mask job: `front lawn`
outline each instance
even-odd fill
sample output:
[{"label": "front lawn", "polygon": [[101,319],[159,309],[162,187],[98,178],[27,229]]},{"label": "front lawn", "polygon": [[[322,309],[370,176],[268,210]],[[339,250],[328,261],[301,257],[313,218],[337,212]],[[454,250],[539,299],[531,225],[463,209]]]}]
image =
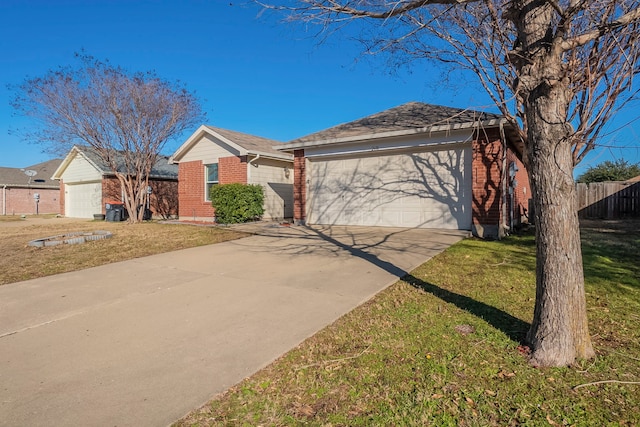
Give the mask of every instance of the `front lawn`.
[{"label": "front lawn", "polygon": [[181,426],[208,425],[426,426],[497,426],[522,425],[631,426],[640,424],[640,253],[640,222],[584,223],[583,228],[583,247],[590,326],[597,357],[569,368],[535,369],[526,362],[527,348],[520,345],[532,317],[535,293],[535,249],[532,235],[515,236],[496,243],[468,238],[418,268],[413,273],[309,339],[271,365],[177,423]]},{"label": "front lawn", "polygon": [[[0,227],[0,285],[40,277],[166,252],[191,247],[211,244],[246,236],[247,234],[225,229],[184,225],[162,224],[155,222],[149,222],[133,225],[123,222],[113,222],[82,220],[70,220],[51,217],[40,218],[1,217]],[[28,241],[78,231],[106,230],[113,234],[113,238],[74,245],[62,245],[40,248],[28,246]]]}]

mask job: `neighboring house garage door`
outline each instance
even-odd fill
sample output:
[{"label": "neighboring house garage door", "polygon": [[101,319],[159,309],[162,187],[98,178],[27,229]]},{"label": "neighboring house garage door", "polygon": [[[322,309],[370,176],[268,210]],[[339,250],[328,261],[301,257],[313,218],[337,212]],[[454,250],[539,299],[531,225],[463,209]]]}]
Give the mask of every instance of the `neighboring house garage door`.
[{"label": "neighboring house garage door", "polygon": [[96,182],[94,183],[70,184],[65,184],[65,216],[75,218],[92,218],[94,214],[98,214],[102,212],[102,182]]},{"label": "neighboring house garage door", "polygon": [[324,159],[309,158],[308,171],[308,223],[315,224],[411,227],[458,229],[470,229],[472,191],[471,170],[472,154],[471,147],[460,146],[452,149],[378,156]]}]

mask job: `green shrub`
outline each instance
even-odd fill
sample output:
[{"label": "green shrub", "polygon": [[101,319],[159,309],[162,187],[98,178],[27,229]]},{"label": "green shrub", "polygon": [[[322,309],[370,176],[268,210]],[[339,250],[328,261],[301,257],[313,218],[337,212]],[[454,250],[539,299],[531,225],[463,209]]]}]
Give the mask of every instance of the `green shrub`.
[{"label": "green shrub", "polygon": [[212,186],[210,195],[213,207],[215,208],[216,222],[225,224],[246,222],[259,219],[264,212],[263,205],[264,200],[263,187],[259,185],[251,185],[235,183]]}]

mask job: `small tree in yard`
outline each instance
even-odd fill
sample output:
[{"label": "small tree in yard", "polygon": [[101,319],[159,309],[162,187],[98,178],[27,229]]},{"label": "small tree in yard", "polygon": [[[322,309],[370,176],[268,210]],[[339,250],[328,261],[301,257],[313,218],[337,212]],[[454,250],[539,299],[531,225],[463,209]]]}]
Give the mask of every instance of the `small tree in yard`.
[{"label": "small tree in yard", "polygon": [[85,55],[76,55],[80,62],[79,68],[65,67],[50,71],[42,77],[30,78],[16,88],[16,96],[13,102],[14,107],[23,113],[36,119],[36,124],[25,131],[26,138],[49,145],[49,151],[59,154],[66,152],[75,144],[90,146],[118,179],[125,197],[123,201],[131,222],[139,222],[143,220],[147,187],[152,169],[167,142],[202,120],[203,115],[195,96],[180,85],[164,81],[153,73],[132,73]]},{"label": "small tree in yard", "polygon": [[368,53],[387,52],[396,63],[418,59],[437,60],[454,70],[474,74],[524,144],[524,161],[528,169],[535,211],[537,253],[536,298],[533,321],[526,339],[532,348],[531,363],[540,366],[560,366],[572,364],[577,358],[591,358],[594,354],[588,329],[580,237],[573,172],[574,167],[593,147],[602,129],[615,111],[633,97],[633,77],[638,71],[640,48],[640,2],[636,0],[300,0],[267,6],[288,11],[290,19],[319,25],[321,29],[340,28],[350,23],[358,23],[362,31],[361,39]]},{"label": "small tree in yard", "polygon": [[616,162],[607,160],[593,167],[589,167],[585,172],[578,177],[577,181],[583,183],[614,181],[624,181],[640,175],[640,163],[631,164],[622,158],[615,161]]}]

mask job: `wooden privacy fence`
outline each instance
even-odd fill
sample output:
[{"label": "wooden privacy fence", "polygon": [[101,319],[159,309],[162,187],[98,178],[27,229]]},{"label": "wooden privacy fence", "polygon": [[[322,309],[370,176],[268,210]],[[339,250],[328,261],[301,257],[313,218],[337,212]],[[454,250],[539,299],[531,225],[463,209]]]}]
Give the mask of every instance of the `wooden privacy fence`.
[{"label": "wooden privacy fence", "polygon": [[581,183],[577,184],[578,205],[579,217],[586,219],[618,219],[636,217],[640,217],[640,181],[625,181],[623,182],[600,182],[587,184]]}]

